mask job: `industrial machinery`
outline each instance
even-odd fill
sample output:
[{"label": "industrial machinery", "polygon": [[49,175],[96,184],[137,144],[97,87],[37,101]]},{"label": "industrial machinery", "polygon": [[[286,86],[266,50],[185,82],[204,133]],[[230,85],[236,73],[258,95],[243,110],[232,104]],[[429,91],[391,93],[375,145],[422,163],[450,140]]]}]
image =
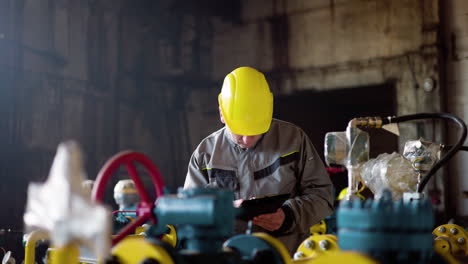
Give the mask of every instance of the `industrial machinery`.
[{"label": "industrial machinery", "polygon": [[358,199],[354,200],[346,200],[342,201],[337,212],[339,245],[341,250],[349,250],[361,252],[376,259],[381,263],[430,263],[433,256],[433,240],[431,232],[434,224],[432,208],[429,200],[425,199],[409,201],[405,201],[401,199],[393,202],[391,193],[387,190],[380,199],[374,200],[369,200],[364,202]]},{"label": "industrial machinery", "polygon": [[[32,232],[30,246],[39,238],[48,237],[52,243],[48,258],[52,264],[77,263],[120,263],[124,264],[151,263],[184,264],[207,263],[251,264],[262,263],[286,264],[299,263],[428,263],[442,261],[434,251],[445,257],[445,261],[457,261],[453,254],[466,255],[466,235],[462,229],[451,226],[444,226],[433,231],[437,238],[434,244],[431,233],[433,229],[432,207],[422,192],[429,177],[460,148],[466,136],[466,127],[461,120],[452,117],[464,130],[459,141],[442,159],[429,161],[431,151],[416,151],[418,157],[409,163],[411,172],[404,175],[417,178],[416,185],[407,187],[415,191],[401,199],[394,195],[396,189],[382,190],[375,200],[355,199],[364,166],[369,160],[368,135],[358,127],[363,126],[379,127],[384,123],[436,117],[430,114],[421,114],[415,116],[383,119],[373,118],[358,119],[351,121],[346,131],[333,134],[326,139],[327,162],[347,166],[349,173],[348,193],[337,211],[338,235],[314,234],[302,243],[293,259],[279,240],[265,233],[250,233],[234,235],[234,220],[243,212],[233,206],[233,192],[215,189],[202,189],[180,190],[175,194],[163,193],[164,184],[156,166],[144,154],[128,151],[119,153],[106,163],[96,179],[92,193],[92,201],[82,187],[83,177],[80,150],[74,142],[60,145],[48,180],[43,184],[33,184],[28,191],[28,201],[25,220],[27,230]],[[110,232],[110,211],[102,204],[105,187],[116,170],[121,166],[125,167],[139,195],[140,201],[136,209],[136,217],[111,238]],[[157,197],[153,202],[144,188],[136,164],[145,169],[151,178]],[[25,264],[31,264],[31,247],[27,245]],[[135,231],[144,224],[148,225],[144,235],[135,235]],[[314,233],[324,233],[324,226],[319,225],[311,229]],[[50,204],[50,192],[60,200]],[[449,118],[446,114],[438,114],[436,118]],[[381,162],[383,167],[392,162]]]},{"label": "industrial machinery", "polygon": [[327,234],[323,235],[314,234],[312,235],[301,243],[293,257],[296,260],[307,258],[315,259],[321,257],[322,255],[333,254],[337,253],[340,249],[338,245],[337,237],[335,235],[331,235]]},{"label": "industrial machinery", "polygon": [[432,233],[435,237],[434,242],[434,250],[441,256],[448,260],[450,264],[463,262],[464,263],[468,262],[468,232],[463,228],[457,225],[453,224],[444,224],[434,229]]},{"label": "industrial machinery", "polygon": [[[114,245],[110,248],[110,221],[102,221],[104,215],[109,220],[110,211],[95,202],[91,202],[88,195],[81,187],[83,180],[80,151],[76,144],[71,142],[60,145],[48,180],[43,184],[34,184],[30,187],[25,221],[27,230],[31,230],[26,247],[26,264],[34,264],[34,245],[37,240],[48,237],[52,243],[47,259],[51,263],[121,263],[125,264],[150,263],[175,263],[179,264],[208,263],[250,264],[261,263],[310,263],[307,259],[293,261],[286,249],[277,239],[264,233],[244,234],[233,236],[235,215],[241,214],[241,210],[233,207],[233,192],[213,189],[203,189],[181,190],[175,195],[162,194],[163,184],[156,167],[143,154],[134,152],[122,152],[115,156],[104,166],[96,180],[93,191],[94,201],[102,201],[105,186],[114,171],[122,164],[126,167],[140,195],[140,202],[137,209],[137,218],[111,239]],[[135,167],[136,162],[142,164],[148,171],[152,179],[158,197],[156,202],[150,201]],[[319,263],[333,263],[345,259],[352,263],[375,263],[367,257],[357,253],[347,252],[323,257]],[[176,248],[161,239],[169,223],[177,225],[177,237],[180,245]],[[147,222],[151,223],[145,235],[132,235],[135,228]],[[51,189],[55,191],[54,195],[66,203],[48,204]],[[57,213],[48,215],[43,213],[58,209]]]},{"label": "industrial machinery", "polygon": [[[348,192],[346,198],[348,200],[356,197],[359,189],[358,187],[363,175],[363,167],[367,164],[371,171],[367,175],[372,178],[364,181],[368,188],[370,180],[375,180],[375,186],[385,186],[373,194],[379,197],[382,193],[384,188],[391,189],[393,198],[401,198],[404,192],[414,192],[421,193],[429,180],[442,165],[455,155],[458,150],[462,148],[467,135],[467,128],[464,122],[457,117],[444,113],[422,113],[418,114],[396,117],[369,117],[352,119],[344,132],[331,132],[326,134],[325,141],[325,160],[328,165],[341,165],[346,167],[348,171]],[[425,143],[414,144],[413,151],[407,151],[411,157],[408,158],[396,153],[390,157],[386,155],[373,160],[369,160],[369,134],[360,128],[386,128],[391,131],[398,130],[395,124],[408,121],[419,120],[421,119],[443,119],[452,121],[459,126],[462,131],[457,143],[449,149],[445,155],[438,161],[430,150],[425,151]],[[395,161],[403,164],[400,169],[395,169]],[[418,179],[414,180],[414,174],[421,174],[426,173]],[[408,168],[413,168],[416,172],[414,172]],[[397,179],[392,183],[390,179]],[[404,160],[409,160],[406,164]],[[376,162],[378,166],[373,166]],[[399,183],[404,182],[403,186]],[[441,149],[443,145],[439,145]],[[405,165],[409,163],[409,167]],[[427,171],[423,169],[427,167]]]},{"label": "industrial machinery", "polygon": [[[435,229],[433,233],[438,236],[434,242],[431,232],[434,224],[431,203],[425,198],[423,190],[432,175],[460,149],[467,136],[467,129],[465,123],[458,118],[448,114],[418,114],[407,116],[382,118],[378,117],[357,118],[350,121],[345,132],[336,132],[328,133],[325,140],[325,156],[327,164],[337,164],[345,166],[348,170],[348,192],[346,198],[341,202],[337,212],[339,246],[341,250],[350,250],[360,252],[372,257],[382,263],[459,263],[455,256],[466,256],[464,233],[460,229],[441,226]],[[385,125],[408,121],[428,118],[447,119],[456,123],[462,131],[457,143],[440,159],[440,153],[444,146],[420,140],[406,142],[403,156],[397,153],[380,155],[375,159],[369,159],[369,134],[359,127],[374,128],[381,128]],[[362,180],[373,192],[376,200],[361,201],[357,199],[358,185]],[[445,230],[453,230],[452,236]],[[443,261],[440,256],[444,257]]]}]

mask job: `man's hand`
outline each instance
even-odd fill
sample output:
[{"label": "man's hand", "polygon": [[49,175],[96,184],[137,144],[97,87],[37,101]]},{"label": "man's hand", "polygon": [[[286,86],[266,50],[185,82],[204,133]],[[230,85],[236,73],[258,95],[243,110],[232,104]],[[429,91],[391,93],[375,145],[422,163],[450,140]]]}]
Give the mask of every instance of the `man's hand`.
[{"label": "man's hand", "polygon": [[254,217],[253,221],[253,225],[254,224],[263,228],[269,231],[274,231],[280,228],[283,223],[285,219],[285,215],[282,209],[280,207],[275,213],[265,214]]}]

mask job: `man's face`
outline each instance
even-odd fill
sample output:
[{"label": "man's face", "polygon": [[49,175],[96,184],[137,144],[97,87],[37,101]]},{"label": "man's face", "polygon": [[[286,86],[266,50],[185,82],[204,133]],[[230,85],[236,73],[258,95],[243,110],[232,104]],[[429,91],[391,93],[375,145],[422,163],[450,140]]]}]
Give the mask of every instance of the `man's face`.
[{"label": "man's face", "polygon": [[246,136],[234,134],[233,132],[229,130],[231,137],[235,143],[239,145],[242,148],[250,148],[256,145],[256,144],[261,138],[263,134],[258,135]]},{"label": "man's face", "polygon": [[[255,146],[256,144],[261,138],[263,134],[248,136],[246,136],[238,135],[234,133],[226,126],[226,128],[228,131],[233,141],[237,144],[242,148],[249,148]],[[226,123],[222,114],[221,108],[219,108],[220,120],[224,125]]]}]

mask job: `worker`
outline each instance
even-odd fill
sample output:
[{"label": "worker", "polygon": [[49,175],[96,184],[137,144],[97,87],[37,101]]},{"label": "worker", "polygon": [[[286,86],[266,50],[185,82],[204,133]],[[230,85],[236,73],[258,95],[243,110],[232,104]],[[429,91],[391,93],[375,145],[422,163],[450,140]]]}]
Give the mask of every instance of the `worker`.
[{"label": "worker", "polygon": [[119,207],[119,211],[136,211],[139,200],[139,195],[132,179],[124,179],[118,181],[114,188],[114,199],[116,203]]},{"label": "worker", "polygon": [[113,215],[113,228],[114,234],[121,229],[137,217],[137,208],[139,201],[139,195],[132,179],[126,179],[118,181],[114,188],[114,199],[116,203],[119,207],[118,211],[115,211]]},{"label": "worker", "polygon": [[[310,140],[303,130],[293,124],[272,118],[273,108],[273,96],[264,75],[255,69],[248,67],[239,67],[226,76],[218,98],[220,119],[225,126],[202,140],[192,155],[189,164],[184,189],[199,187],[223,188],[233,191],[235,195],[234,205],[238,206],[244,199],[290,193],[290,197],[276,212],[257,216],[253,219],[254,231],[268,232],[276,237],[286,246],[290,253],[294,252],[299,244],[308,236],[309,228],[332,213],[333,205],[332,184],[321,160]],[[244,232],[248,223],[242,222],[236,224],[236,232]]]}]

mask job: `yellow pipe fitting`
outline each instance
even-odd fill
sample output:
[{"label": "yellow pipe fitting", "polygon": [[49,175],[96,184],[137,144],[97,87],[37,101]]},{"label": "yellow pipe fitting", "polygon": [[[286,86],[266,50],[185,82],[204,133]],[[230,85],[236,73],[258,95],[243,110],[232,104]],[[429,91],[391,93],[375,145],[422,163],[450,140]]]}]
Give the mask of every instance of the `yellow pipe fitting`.
[{"label": "yellow pipe fitting", "polygon": [[440,255],[445,258],[451,263],[457,263],[457,261],[451,259],[459,257],[463,258],[468,256],[468,232],[464,228],[454,224],[445,224],[435,228],[432,233],[436,237],[434,241],[434,250]]},{"label": "yellow pipe fitting", "polygon": [[337,241],[337,237],[334,235],[312,235],[301,243],[294,255],[294,259],[297,260],[304,258],[310,258],[314,259],[324,255],[333,254],[339,252],[339,247]]},{"label": "yellow pipe fitting", "polygon": [[164,234],[161,239],[163,242],[167,243],[173,247],[174,248],[176,247],[177,243],[177,234],[175,229],[174,226],[170,225],[165,225],[169,228],[170,232],[168,234]]},{"label": "yellow pipe fitting", "polygon": [[459,263],[451,253],[451,244],[448,240],[447,238],[441,237],[437,237],[434,241],[434,250],[450,264],[455,264]]},{"label": "yellow pipe fitting", "polygon": [[61,247],[53,247],[53,249],[49,251],[50,255],[50,263],[53,264],[78,264],[79,254],[79,247],[75,244],[68,244],[68,245]]},{"label": "yellow pipe fitting", "polygon": [[170,264],[174,264],[174,261],[166,250],[162,247],[158,245],[150,243],[142,236],[127,236],[112,249],[112,255],[116,256],[121,262],[127,264],[139,264],[148,259],[154,259],[159,263]]},{"label": "yellow pipe fitting", "polygon": [[37,230],[38,231],[33,231],[27,235],[26,239],[25,250],[25,257],[24,264],[34,264],[35,262],[35,254],[36,242],[39,240],[44,240],[49,238],[47,233],[43,231]]},{"label": "yellow pipe fitting", "polygon": [[284,244],[274,237],[268,234],[258,232],[260,233],[253,233],[252,235],[260,238],[266,241],[276,249],[277,253],[281,256],[282,260],[282,263],[287,264],[291,264],[293,263],[289,253]]},{"label": "yellow pipe fitting", "polygon": [[320,222],[314,225],[309,228],[310,234],[311,235],[322,235],[326,233],[327,228],[326,224],[324,220],[321,220]]},{"label": "yellow pipe fitting", "polygon": [[344,251],[341,251],[330,254],[324,255],[318,258],[303,258],[293,261],[294,264],[340,264],[344,263],[349,264],[378,264],[378,262],[367,256],[356,252]]}]

